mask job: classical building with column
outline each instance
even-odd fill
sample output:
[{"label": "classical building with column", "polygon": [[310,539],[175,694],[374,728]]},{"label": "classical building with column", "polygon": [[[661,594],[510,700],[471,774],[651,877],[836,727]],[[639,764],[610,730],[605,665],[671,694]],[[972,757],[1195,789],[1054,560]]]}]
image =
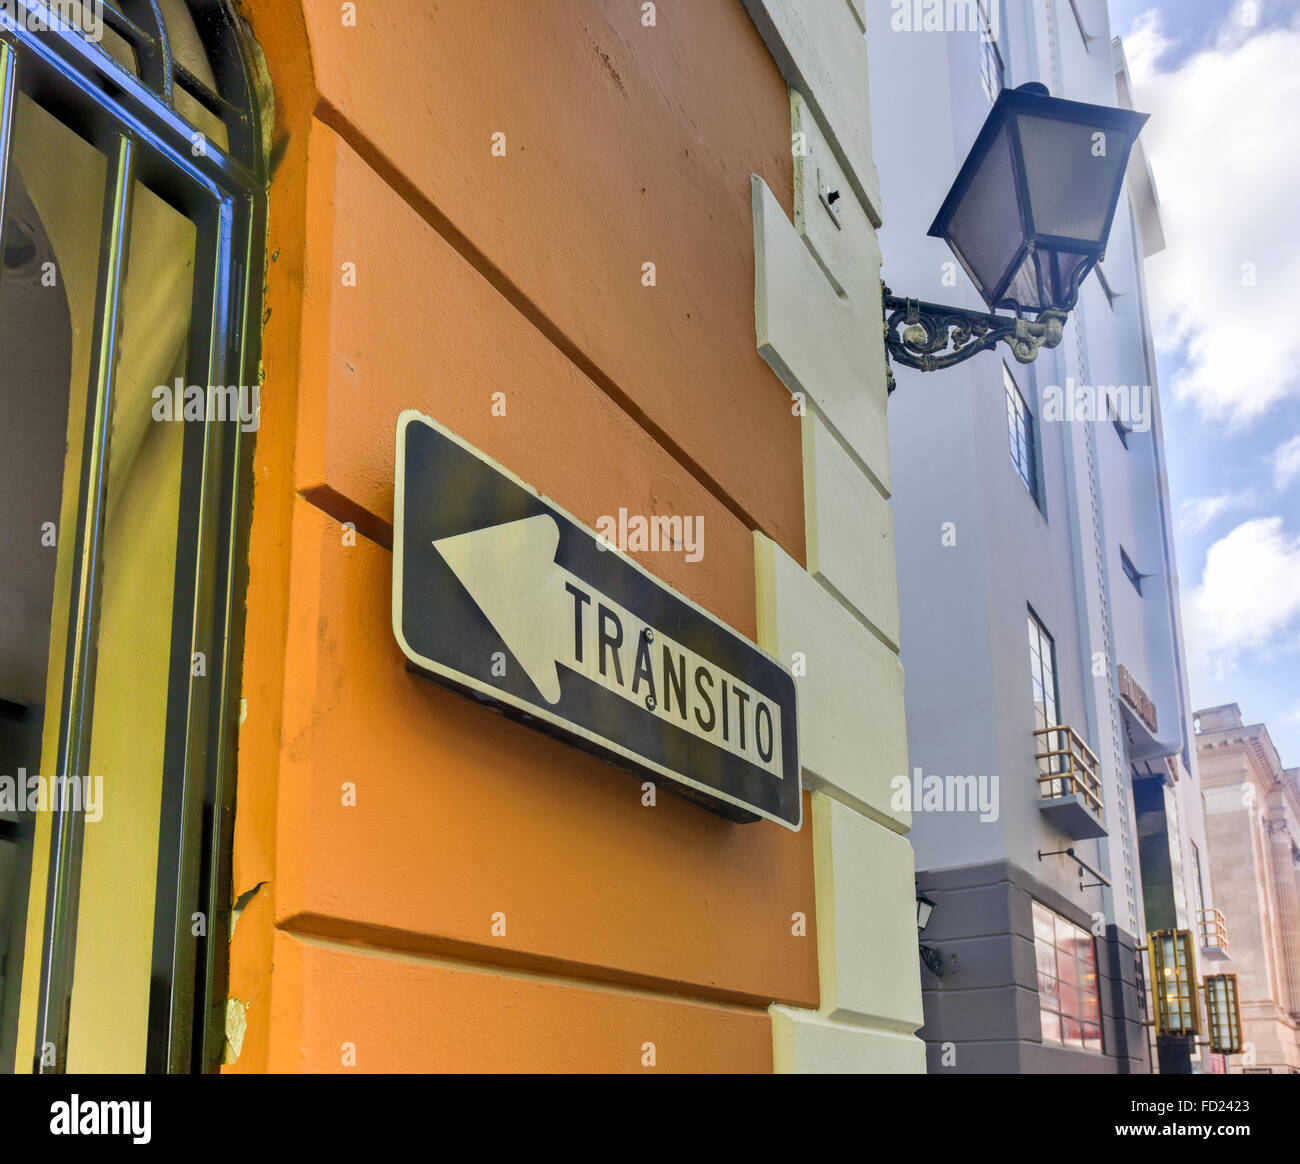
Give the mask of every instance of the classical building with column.
[{"label": "classical building with column", "polygon": [[1285,768],[1264,724],[1243,724],[1240,706],[1230,703],[1196,712],[1196,744],[1204,793],[1209,864],[1218,904],[1228,918],[1231,933],[1230,958],[1219,969],[1237,976],[1244,1044],[1243,1056],[1233,1059],[1229,1070],[1300,1074],[1300,767]]}]

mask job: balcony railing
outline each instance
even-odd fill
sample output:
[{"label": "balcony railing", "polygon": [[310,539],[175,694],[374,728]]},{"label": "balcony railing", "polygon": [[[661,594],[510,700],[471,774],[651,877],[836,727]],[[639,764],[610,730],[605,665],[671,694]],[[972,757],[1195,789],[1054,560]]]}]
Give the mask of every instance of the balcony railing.
[{"label": "balcony railing", "polygon": [[1100,761],[1070,725],[1055,725],[1034,731],[1040,750],[1035,754],[1040,769],[1037,779],[1042,799],[1050,799],[1078,795],[1086,808],[1101,822],[1103,818],[1102,787],[1098,773]]},{"label": "balcony railing", "polygon": [[1216,906],[1199,910],[1199,923],[1200,943],[1202,950],[1207,956],[1216,960],[1225,960],[1230,957],[1228,935],[1225,917]]}]

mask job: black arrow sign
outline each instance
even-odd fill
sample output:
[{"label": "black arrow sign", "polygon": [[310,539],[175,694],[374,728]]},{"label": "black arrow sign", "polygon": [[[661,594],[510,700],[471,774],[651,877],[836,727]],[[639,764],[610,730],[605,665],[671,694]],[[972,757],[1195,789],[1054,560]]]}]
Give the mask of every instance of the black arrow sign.
[{"label": "black arrow sign", "polygon": [[797,831],[802,808],[793,679],[781,665],[746,639],[663,583],[519,479],[426,416],[407,410],[398,420],[395,493],[393,631],[411,667],[625,767],[672,779],[682,791],[734,820],[771,819]]}]

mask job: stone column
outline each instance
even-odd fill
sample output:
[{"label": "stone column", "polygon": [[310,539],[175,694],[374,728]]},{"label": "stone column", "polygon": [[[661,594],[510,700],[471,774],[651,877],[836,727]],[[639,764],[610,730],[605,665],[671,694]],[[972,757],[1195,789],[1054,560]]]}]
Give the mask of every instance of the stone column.
[{"label": "stone column", "polygon": [[1267,823],[1269,838],[1279,931],[1278,940],[1283,963],[1278,976],[1280,998],[1278,1002],[1285,1011],[1293,1016],[1300,1012],[1300,897],[1297,893],[1293,842],[1285,820],[1274,820]]}]

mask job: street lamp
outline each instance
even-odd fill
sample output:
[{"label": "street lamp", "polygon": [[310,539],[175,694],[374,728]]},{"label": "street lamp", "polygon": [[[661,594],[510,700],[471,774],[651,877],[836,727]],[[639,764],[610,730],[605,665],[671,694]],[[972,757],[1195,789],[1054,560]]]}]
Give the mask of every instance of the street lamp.
[{"label": "street lamp", "polygon": [[935,905],[933,901],[919,892],[916,897],[918,933],[924,931],[928,924]]},{"label": "street lamp", "polygon": [[[1018,362],[1032,363],[1041,347],[1056,347],[1083,280],[1104,254],[1131,148],[1148,115],[1131,111],[1053,98],[1042,84],[1034,82],[1001,91],[928,233],[945,240],[990,309],[990,314],[895,296],[884,288],[885,333],[888,356],[904,365],[927,371],[954,365],[1005,340]],[[1015,315],[994,314],[1001,308]]]},{"label": "street lamp", "polygon": [[[943,977],[945,970],[942,954],[938,950],[920,942],[919,949],[921,958],[925,965],[938,977]],[[916,895],[917,921],[918,933],[923,932],[928,925],[935,905],[934,901],[918,891]]]}]

